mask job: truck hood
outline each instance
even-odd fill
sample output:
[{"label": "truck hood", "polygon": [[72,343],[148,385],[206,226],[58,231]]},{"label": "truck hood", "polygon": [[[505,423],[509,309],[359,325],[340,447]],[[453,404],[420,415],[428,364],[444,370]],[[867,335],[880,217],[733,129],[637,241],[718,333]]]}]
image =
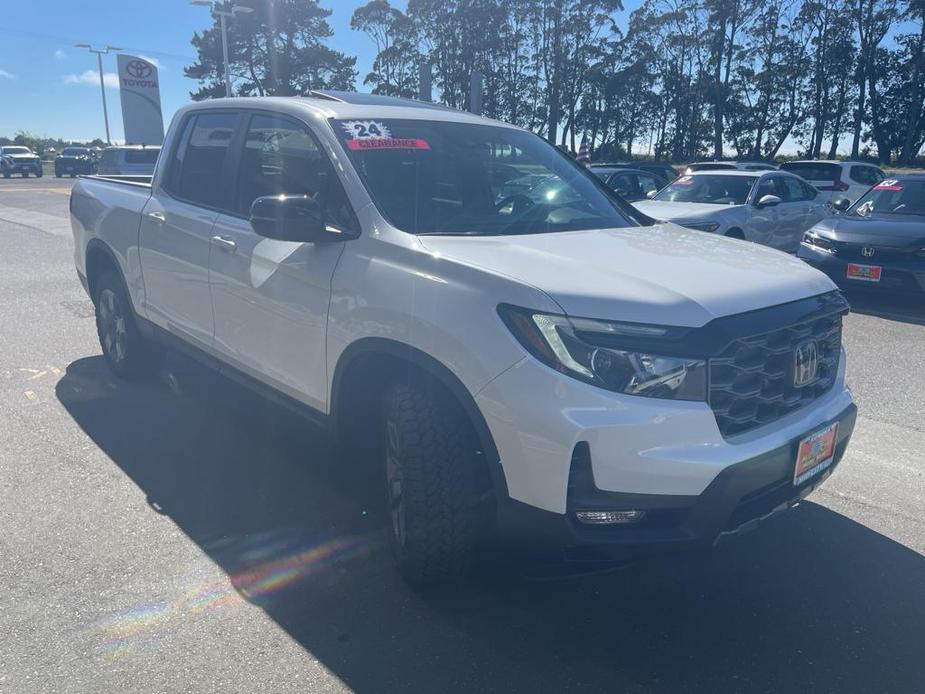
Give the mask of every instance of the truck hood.
[{"label": "truck hood", "polygon": [[478,267],[532,286],[544,292],[572,316],[691,327],[699,327],[716,318],[794,301],[836,289],[827,277],[792,256],[747,242],[686,230],[670,223],[651,227],[581,231],[513,236],[419,236],[424,248],[444,258]]},{"label": "truck hood", "polygon": [[648,216],[659,221],[664,221],[709,219],[720,213],[726,212],[739,206],[716,204],[697,203],[683,202],[673,202],[649,200],[633,203],[638,209]]},{"label": "truck hood", "polygon": [[14,160],[26,160],[30,161],[39,159],[38,155],[32,154],[18,153],[20,154],[4,154],[3,157]]}]

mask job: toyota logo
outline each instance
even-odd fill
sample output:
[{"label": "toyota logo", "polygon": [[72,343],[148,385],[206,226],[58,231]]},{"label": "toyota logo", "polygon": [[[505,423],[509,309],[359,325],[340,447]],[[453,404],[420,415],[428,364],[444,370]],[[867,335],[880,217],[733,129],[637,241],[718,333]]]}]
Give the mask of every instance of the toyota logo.
[{"label": "toyota logo", "polygon": [[862,256],[866,258],[873,257],[875,253],[875,249],[872,247],[863,247],[861,251]]},{"label": "toyota logo", "polygon": [[132,77],[139,79],[144,79],[150,76],[153,71],[153,67],[145,61],[139,60],[134,60],[127,63],[125,68],[127,73]]},{"label": "toyota logo", "polygon": [[800,388],[811,384],[816,378],[818,367],[818,350],[815,342],[809,341],[797,346],[794,352],[794,371],[793,382],[795,387]]}]

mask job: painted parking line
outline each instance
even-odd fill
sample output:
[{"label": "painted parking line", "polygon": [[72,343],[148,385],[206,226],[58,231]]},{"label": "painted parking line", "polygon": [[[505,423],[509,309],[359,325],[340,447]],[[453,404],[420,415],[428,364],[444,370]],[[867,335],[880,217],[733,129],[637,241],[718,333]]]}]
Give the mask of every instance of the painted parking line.
[{"label": "painted parking line", "polygon": [[14,187],[8,187],[0,186],[0,192],[11,192],[15,193],[28,192],[50,192],[65,195],[69,195],[71,191],[71,188],[61,187],[63,188],[48,188]]},{"label": "painted parking line", "polygon": [[0,220],[34,229],[55,236],[71,237],[71,227],[69,218],[0,204]]}]

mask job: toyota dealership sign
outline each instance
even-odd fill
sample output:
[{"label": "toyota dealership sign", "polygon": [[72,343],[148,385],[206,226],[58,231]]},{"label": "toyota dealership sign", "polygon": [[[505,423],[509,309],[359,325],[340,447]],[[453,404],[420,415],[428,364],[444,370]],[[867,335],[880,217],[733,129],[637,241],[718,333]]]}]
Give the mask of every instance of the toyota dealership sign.
[{"label": "toyota dealership sign", "polygon": [[164,128],[160,100],[158,72],[156,66],[150,62],[138,57],[120,54],[118,58],[118,68],[125,140],[127,144],[161,145],[164,138]]}]

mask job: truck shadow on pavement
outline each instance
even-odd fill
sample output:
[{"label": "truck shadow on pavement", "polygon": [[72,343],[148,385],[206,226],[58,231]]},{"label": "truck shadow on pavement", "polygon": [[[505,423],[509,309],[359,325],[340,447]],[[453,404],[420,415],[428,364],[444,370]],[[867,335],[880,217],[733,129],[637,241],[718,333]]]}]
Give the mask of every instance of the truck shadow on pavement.
[{"label": "truck shadow on pavement", "polygon": [[[73,362],[56,388],[59,401],[93,441],[146,494],[151,512],[165,514],[225,572],[236,591],[203,590],[195,605],[183,607],[185,619],[215,618],[245,599],[259,606],[285,631],[349,687],[359,692],[422,691],[816,692],[921,691],[925,680],[925,561],[921,555],[845,517],[810,502],[707,556],[653,561],[610,574],[551,583],[482,577],[466,585],[421,595],[408,589],[392,568],[375,483],[357,485],[367,474],[339,465],[328,439],[301,419],[180,358],[170,357],[167,375],[159,383],[127,384],[113,379],[100,356]],[[214,610],[197,609],[219,594]]]}]

